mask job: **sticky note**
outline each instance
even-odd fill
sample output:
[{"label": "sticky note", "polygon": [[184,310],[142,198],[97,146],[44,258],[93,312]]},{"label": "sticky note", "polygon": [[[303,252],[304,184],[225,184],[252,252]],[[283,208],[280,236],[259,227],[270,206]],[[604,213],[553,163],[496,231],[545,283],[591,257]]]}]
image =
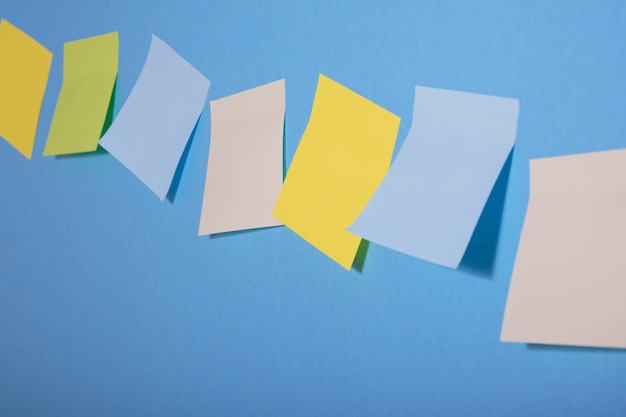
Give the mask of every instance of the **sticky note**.
[{"label": "sticky note", "polygon": [[102,133],[111,101],[118,70],[118,32],[106,34],[65,43],[64,50],[63,83],[58,99],[43,155],[58,155],[95,151]]},{"label": "sticky note", "polygon": [[40,111],[48,79],[53,54],[29,36],[2,18],[0,22],[0,135],[24,156],[30,160],[32,153]]},{"label": "sticky note", "polygon": [[132,91],[110,127],[100,140],[99,144],[130,170],[162,200],[166,198],[181,156],[204,106],[210,82],[197,70],[157,36],[153,35],[146,62]]},{"label": "sticky note", "polygon": [[274,226],[282,224],[271,215],[282,185],[283,169],[283,138],[285,107],[285,80],[280,80],[210,102],[211,116],[211,135],[205,186],[199,232],[202,235]]},{"label": "sticky note", "polygon": [[614,348],[626,348],[626,306],[624,299],[626,286],[626,149],[532,160],[530,162],[530,195],[508,294],[501,334],[501,341]]},{"label": "sticky note", "polygon": [[346,229],[357,218],[388,171],[400,122],[400,118],[327,77],[320,75],[309,122],[294,156],[274,210],[274,216],[289,228],[346,269],[351,269],[361,238]]},{"label": "sticky note", "polygon": [[513,99],[417,86],[415,90],[413,117],[411,128],[389,172],[371,200],[349,230],[370,241],[406,254],[454,269],[459,265],[486,202],[498,176],[515,142],[519,102]]}]

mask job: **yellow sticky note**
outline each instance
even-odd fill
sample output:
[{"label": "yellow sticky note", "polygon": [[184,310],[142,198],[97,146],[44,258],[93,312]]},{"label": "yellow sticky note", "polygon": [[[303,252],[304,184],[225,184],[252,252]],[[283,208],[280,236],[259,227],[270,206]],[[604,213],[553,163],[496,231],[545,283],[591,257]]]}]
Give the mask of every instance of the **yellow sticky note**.
[{"label": "yellow sticky note", "polygon": [[352,266],[361,238],[347,230],[363,210],[389,169],[400,122],[400,118],[327,77],[320,75],[310,119],[292,162],[274,209],[273,215],[300,236],[348,270]]},{"label": "yellow sticky note", "polygon": [[64,64],[63,83],[51,125],[45,149],[43,155],[55,155],[96,151],[105,124],[105,120],[112,100],[112,95],[118,71],[118,32],[106,34],[65,43],[64,48]]},{"label": "yellow sticky note", "polygon": [[0,135],[27,158],[31,158],[40,111],[51,65],[52,53],[26,34],[2,18],[0,22]]}]

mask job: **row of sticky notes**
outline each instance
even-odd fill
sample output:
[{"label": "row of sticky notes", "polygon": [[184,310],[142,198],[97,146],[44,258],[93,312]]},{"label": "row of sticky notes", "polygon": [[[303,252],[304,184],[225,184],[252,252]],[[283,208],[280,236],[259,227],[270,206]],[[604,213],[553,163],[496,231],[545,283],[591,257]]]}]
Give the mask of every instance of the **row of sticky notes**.
[{"label": "row of sticky notes", "polygon": [[[395,162],[390,169],[400,118],[322,74],[316,90],[311,117],[283,184],[283,146],[285,103],[285,82],[281,80],[211,102],[211,140],[199,234],[206,234],[273,226],[284,224],[345,268],[350,270],[362,237],[408,254],[450,267],[458,266],[492,187],[514,143],[518,109],[518,100],[422,87],[416,87],[413,126]],[[130,95],[113,122],[111,112],[118,67],[118,33],[112,33],[65,43],[63,82],[43,155],[54,155],[94,151],[99,144],[144,182],[162,201],[166,197],[181,156],[202,110],[208,93],[209,81],[158,37],[153,35],[146,62]],[[3,20],[0,24],[1,55],[6,58],[1,81],[20,88],[2,97],[3,104],[10,109],[29,85],[35,98],[28,105],[28,120],[12,117],[8,125],[15,129],[29,127],[19,135],[2,130],[2,136],[29,158],[32,152],[35,130],[52,55],[23,32]],[[35,76],[24,71],[26,67],[37,70],[38,83],[33,82]]]},{"label": "row of sticky notes", "polygon": [[[160,39],[153,35],[146,63],[130,95],[112,124],[112,106],[118,69],[118,33],[107,34],[65,43],[63,81],[43,155],[59,155],[95,151],[99,144],[126,166],[163,200],[166,196],[181,156],[204,106],[210,83],[204,76]],[[30,160],[32,153],[38,119],[53,55],[33,39],[5,20],[0,21],[0,135]]]},{"label": "row of sticky notes", "polygon": [[[513,99],[416,86],[412,126],[393,164],[391,160],[401,118],[325,76],[320,74],[309,121],[283,183],[285,80],[280,80],[210,102],[211,137],[199,231],[200,235],[285,225],[347,270],[351,268],[362,239],[441,265],[456,269],[464,254],[487,199],[515,143],[519,102]],[[626,241],[624,177],[626,153],[619,152],[531,161],[531,196],[508,299],[501,340],[526,342],[626,347],[626,339],[619,331],[626,322],[626,310],[623,306]],[[165,199],[182,154],[203,109],[210,83],[204,76],[154,34],[145,64],[132,92],[113,121],[112,108],[117,74],[118,34],[112,33],[65,43],[63,82],[43,155],[53,155],[94,151],[99,143],[150,188],[161,200]],[[35,41],[4,20],[0,24],[0,135],[30,159],[37,121],[53,55]]]}]

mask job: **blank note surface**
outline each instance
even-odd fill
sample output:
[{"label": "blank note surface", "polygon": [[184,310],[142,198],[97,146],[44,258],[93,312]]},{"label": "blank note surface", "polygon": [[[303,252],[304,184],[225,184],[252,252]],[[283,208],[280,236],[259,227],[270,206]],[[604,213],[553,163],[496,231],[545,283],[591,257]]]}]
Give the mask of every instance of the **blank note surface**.
[{"label": "blank note surface", "polygon": [[513,99],[416,86],[412,127],[388,174],[363,212],[349,230],[366,239],[409,255],[455,269],[459,264],[493,186],[515,142],[519,102]]},{"label": "blank note surface", "polygon": [[501,335],[501,341],[617,348],[626,348],[626,249],[626,150],[618,150],[534,160],[530,160],[530,197],[511,280]]},{"label": "blank note surface", "polygon": [[210,102],[211,116],[211,137],[199,234],[201,235],[282,225],[273,217],[272,212],[282,185],[283,167],[283,136],[285,109],[285,80],[280,80]]},{"label": "blank note surface", "polygon": [[65,43],[64,52],[63,82],[43,155],[56,155],[95,151],[102,133],[111,101],[118,70],[118,32],[110,33]]},{"label": "blank note surface", "polygon": [[157,36],[153,35],[146,62],[136,84],[113,123],[99,143],[150,188],[161,200],[165,199],[170,187],[179,161],[204,106],[209,87],[209,81],[197,70]]},{"label": "blank note surface", "polygon": [[388,170],[400,122],[397,116],[325,76],[320,74],[310,119],[290,167],[273,214],[292,230],[345,268],[350,270],[361,239],[346,229],[355,220]]}]

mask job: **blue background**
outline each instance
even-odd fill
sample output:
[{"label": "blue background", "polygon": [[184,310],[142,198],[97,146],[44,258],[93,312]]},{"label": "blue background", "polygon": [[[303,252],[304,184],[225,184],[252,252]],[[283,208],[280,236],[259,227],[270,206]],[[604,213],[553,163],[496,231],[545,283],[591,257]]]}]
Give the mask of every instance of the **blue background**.
[{"label": "blue background", "polygon": [[[528,196],[528,159],[624,147],[626,140],[626,7],[619,1],[538,2],[534,1],[272,1],[2,0],[0,14],[55,53],[31,162],[0,140],[0,414],[8,416],[223,416],[414,415],[623,416],[626,412],[626,351],[499,343],[500,326]],[[520,114],[516,147],[494,190],[460,270],[447,269],[371,244],[361,271],[347,272],[284,227],[212,237],[197,235],[210,136],[208,101],[285,77],[287,90],[286,161],[290,162],[307,123],[319,73],[325,74],[402,117],[398,148],[410,127],[415,84],[519,98]],[[120,62],[115,109],[117,113],[131,90],[145,61],[152,31],[163,39],[211,80],[210,95],[189,148],[173,199],[162,203],[138,179],[106,152],[70,157],[41,157],[62,80],[63,42],[117,30],[120,34]]]}]

